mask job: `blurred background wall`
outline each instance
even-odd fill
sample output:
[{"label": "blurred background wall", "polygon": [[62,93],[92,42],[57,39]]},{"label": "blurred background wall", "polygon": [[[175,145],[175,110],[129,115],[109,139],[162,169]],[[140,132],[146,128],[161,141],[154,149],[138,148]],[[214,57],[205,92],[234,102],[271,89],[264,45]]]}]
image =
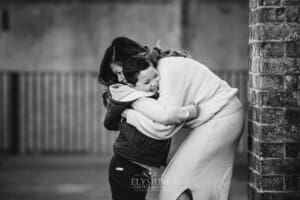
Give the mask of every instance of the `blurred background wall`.
[{"label": "blurred background wall", "polygon": [[181,30],[180,26],[181,8],[179,3],[171,1],[150,1],[147,3],[143,1],[105,1],[101,0],[97,1],[57,1],[48,1],[44,0],[40,1],[32,1],[28,0],[23,3],[13,3],[1,4],[2,18],[5,11],[7,14],[8,27],[4,31],[2,28],[0,37],[1,47],[0,57],[1,61],[1,69],[32,70],[85,70],[94,71],[98,69],[98,65],[105,49],[115,37],[123,35],[128,36],[149,45],[155,45],[157,40],[161,40],[163,45],[178,48],[180,47],[180,40]]},{"label": "blurred background wall", "polygon": [[2,28],[0,34],[0,48],[1,69],[18,70],[97,70],[102,54],[113,38],[123,35],[131,37],[153,47],[159,39],[163,48],[183,48],[187,50],[197,59],[213,68],[228,69],[247,69],[248,13],[248,6],[246,0],[214,0],[210,1],[200,0],[131,0],[127,1],[83,0],[5,0],[0,2]]},{"label": "blurred background wall", "polygon": [[[240,89],[239,93],[246,110],[246,92],[248,53],[248,4],[246,0],[127,0],[38,0],[2,0],[0,4],[0,110],[0,151],[4,153],[31,154],[93,153],[101,155],[111,155],[111,145],[116,135],[105,130],[102,124],[104,109],[100,98],[103,88],[97,84],[96,77],[99,63],[106,48],[116,36],[126,36],[153,47],[159,39],[163,48],[185,49],[190,52],[193,57],[206,65],[235,87]],[[244,155],[246,151],[246,140],[244,135],[239,150],[240,155]]]}]

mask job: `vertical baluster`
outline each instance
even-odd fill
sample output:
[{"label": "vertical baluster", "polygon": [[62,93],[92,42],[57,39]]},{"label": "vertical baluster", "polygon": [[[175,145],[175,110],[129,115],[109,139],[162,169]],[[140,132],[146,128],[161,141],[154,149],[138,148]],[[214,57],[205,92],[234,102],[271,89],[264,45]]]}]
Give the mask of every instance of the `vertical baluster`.
[{"label": "vertical baluster", "polygon": [[26,130],[25,125],[26,113],[25,109],[26,105],[25,92],[26,91],[25,87],[26,83],[25,84],[24,74],[20,73],[19,75],[19,79],[20,87],[19,85],[20,91],[19,89],[20,95],[19,93],[20,102],[19,106],[20,110],[19,119],[20,127],[19,131],[20,135],[20,144],[19,142],[20,148],[20,152],[21,154],[25,154],[26,148],[26,142],[25,144],[26,138]]},{"label": "vertical baluster", "polygon": [[77,77],[74,77],[75,74],[73,73],[71,74],[69,74],[69,108],[70,108],[69,113],[69,130],[70,130],[69,134],[70,138],[69,136],[70,142],[69,140],[70,146],[70,151],[76,151],[76,146],[75,144],[76,140],[76,136],[79,130],[78,131],[80,121],[75,121],[76,117],[80,114],[76,111],[78,110],[78,105],[76,105],[76,102],[78,102],[77,96],[76,95],[78,91],[78,87],[76,83],[77,81]]},{"label": "vertical baluster", "polygon": [[7,128],[8,120],[7,122],[8,116],[7,108],[8,108],[7,102],[8,92],[7,77],[7,73],[2,73],[1,75],[1,79],[2,85],[1,83],[2,89],[1,87],[2,98],[3,96],[1,103],[2,101],[1,110],[2,108],[3,112],[1,112],[1,120],[3,123],[1,127],[4,130],[1,130],[1,142],[2,140],[1,148],[2,146],[4,150],[9,150],[7,149],[11,148],[7,143],[7,137],[8,133]]},{"label": "vertical baluster", "polygon": [[3,80],[4,74],[3,72],[0,72],[0,94],[2,98],[0,100],[0,150],[6,150],[5,143],[5,136],[4,127],[3,127],[5,122],[4,119],[5,119],[4,104],[5,99],[4,86]]},{"label": "vertical baluster", "polygon": [[33,91],[32,95],[33,103],[32,101],[33,111],[33,127],[34,133],[33,131],[34,138],[33,136],[34,144],[34,148],[33,152],[38,152],[40,151],[39,146],[39,139],[40,139],[38,130],[39,124],[39,112],[38,107],[39,109],[38,94],[38,77],[36,72],[31,72],[32,76],[32,85]]},{"label": "vertical baluster", "polygon": [[83,118],[83,113],[82,111],[84,106],[83,103],[82,99],[86,97],[83,97],[82,95],[82,76],[79,71],[77,75],[76,74],[76,79],[77,85],[76,83],[77,88],[76,89],[77,93],[76,97],[78,101],[77,110],[77,115],[78,127],[76,135],[76,140],[73,141],[76,142],[76,148],[79,152],[80,151],[81,145],[82,140],[81,142],[82,137],[81,137],[83,133],[83,127],[85,123],[88,123],[86,118]]},{"label": "vertical baluster", "polygon": [[235,74],[236,78],[236,84],[239,90],[239,98],[241,99],[242,105],[243,103],[242,97],[243,98],[242,96],[243,92],[242,90],[244,89],[240,86],[242,86],[242,81],[241,76],[242,78],[242,73],[240,72],[243,72],[239,70],[239,72],[238,70]]},{"label": "vertical baluster", "polygon": [[102,101],[100,98],[103,92],[103,88],[98,86],[98,92],[97,90],[98,96],[97,103],[99,118],[99,123],[98,128],[99,126],[99,133],[97,134],[101,135],[101,144],[100,144],[102,147],[102,155],[106,155],[109,154],[110,149],[111,137],[112,134],[107,134],[107,133],[103,125],[105,114],[106,109],[105,111],[103,104],[101,103]]},{"label": "vertical baluster", "polygon": [[106,155],[109,150],[107,147],[110,146],[110,135],[105,132],[106,131],[103,125],[104,117],[105,116],[103,112],[106,109],[103,109],[103,105],[102,103],[101,96],[103,92],[102,90],[102,86],[97,85],[97,99],[96,104],[98,120],[98,136],[101,136],[101,140],[98,141],[101,143],[97,144],[100,146],[98,147],[102,147],[101,149],[101,153],[102,155]]},{"label": "vertical baluster", "polygon": [[67,98],[66,93],[66,88],[65,90],[66,84],[66,73],[64,72],[65,73],[60,73],[60,78],[61,82],[60,89],[60,104],[61,108],[60,109],[60,113],[59,115],[61,116],[60,130],[61,148],[62,151],[66,151],[67,149],[66,141],[67,137],[66,128],[65,129],[66,121],[66,105],[65,103]]},{"label": "vertical baluster", "polygon": [[[96,142],[97,126],[97,121],[95,121],[93,120],[92,131],[91,130],[92,134],[91,137],[92,145],[91,143],[92,147],[92,151],[95,152],[96,152]],[[92,114],[91,115],[93,119],[96,119],[97,119],[97,117],[95,109],[95,101],[91,101],[90,106],[90,110]],[[96,94],[96,88],[95,90],[96,86],[92,84],[91,83],[92,94],[93,98],[96,98],[95,92]],[[91,80],[88,81],[92,82]]]},{"label": "vertical baluster", "polygon": [[229,74],[228,70],[223,70],[223,72],[222,72],[224,75],[226,82],[228,82],[228,83],[232,88],[232,85],[230,77],[230,72]]},{"label": "vertical baluster", "polygon": [[70,92],[69,90],[70,80],[70,76],[69,72],[65,72],[63,77],[64,87],[64,92],[62,93],[63,97],[62,103],[64,108],[64,122],[62,125],[62,126],[64,130],[64,139],[63,144],[65,153],[66,152],[71,152],[73,147],[73,141],[72,143],[73,138],[72,138],[73,136],[71,132],[69,130],[69,116],[70,112],[69,107],[70,106],[69,104],[71,100]]},{"label": "vertical baluster", "polygon": [[48,152],[49,150],[50,143],[49,136],[50,133],[49,128],[49,106],[50,102],[49,87],[50,87],[49,82],[49,76],[51,76],[52,75],[45,72],[42,77],[43,95],[43,113],[44,119],[43,117],[44,122],[43,131],[44,138],[43,139],[43,143],[45,152]]},{"label": "vertical baluster", "polygon": [[41,141],[42,143],[42,128],[41,130],[42,122],[42,114],[41,97],[41,75],[39,72],[35,72],[35,76],[36,80],[35,84],[36,92],[36,144],[37,152],[41,152],[43,147]]},{"label": "vertical baluster", "polygon": [[27,153],[29,148],[30,140],[30,133],[29,135],[30,129],[30,124],[29,117],[30,113],[29,108],[29,95],[30,97],[29,90],[29,84],[28,73],[22,72],[22,75],[24,83],[24,122],[24,152]]},{"label": "vertical baluster", "polygon": [[88,98],[85,94],[84,91],[85,91],[84,84],[84,76],[86,72],[81,72],[79,75],[79,91],[78,95],[79,101],[80,109],[79,109],[81,126],[79,130],[78,137],[79,140],[77,144],[78,144],[78,150],[82,152],[85,142],[86,139],[85,126],[90,123],[87,118],[83,117],[85,116],[85,112],[84,111],[86,106],[85,101],[86,103],[85,99]]},{"label": "vertical baluster", "polygon": [[3,142],[3,146],[5,150],[10,150],[11,148],[9,141],[9,129],[8,124],[10,123],[9,120],[10,117],[8,107],[9,109],[9,103],[8,99],[9,95],[9,88],[8,79],[9,73],[4,73],[3,82],[3,91],[4,95],[2,109],[3,107]]},{"label": "vertical baluster", "polygon": [[[244,104],[245,108],[247,108],[248,103],[247,99],[247,95],[248,87],[247,89],[248,83],[248,73],[249,72],[245,71],[243,73],[243,85],[242,85],[244,93],[243,92],[244,100]],[[248,109],[244,109],[246,110]]]},{"label": "vertical baluster", "polygon": [[[98,127],[99,127],[99,123],[101,123],[101,120],[97,120],[97,121],[94,125],[94,150],[95,152],[99,152],[99,150],[102,154],[102,149],[99,149],[98,142],[99,137],[98,137],[100,133],[98,132],[100,131]],[[92,103],[93,109],[94,119],[99,119],[99,117],[97,116],[99,116],[97,108],[97,102],[93,101],[93,105]],[[99,95],[98,94],[97,85],[94,84],[93,87],[93,91],[94,97],[96,100]]]},{"label": "vertical baluster", "polygon": [[4,124],[5,115],[4,110],[4,102],[5,94],[4,96],[3,75],[4,77],[3,72],[0,72],[0,94],[2,98],[0,100],[0,151],[3,150],[5,151],[6,150],[5,145],[5,139]]},{"label": "vertical baluster", "polygon": [[244,93],[243,89],[244,91],[243,84],[243,75],[241,71],[240,71],[238,75],[238,81],[239,93],[239,97],[242,104],[244,107],[244,99],[243,95]]},{"label": "vertical baluster", "polygon": [[5,94],[4,103],[4,110],[3,108],[5,115],[4,132],[4,146],[8,147],[10,149],[13,147],[9,145],[11,144],[10,141],[9,137],[10,133],[10,129],[8,125],[9,123],[10,125],[10,114],[8,108],[10,108],[11,107],[9,103],[10,102],[8,98],[9,98],[10,88],[9,81],[8,83],[9,77],[9,73],[5,74],[4,84],[5,90],[6,96]]},{"label": "vertical baluster", "polygon": [[7,102],[8,94],[8,88],[7,79],[8,73],[3,73],[5,72],[1,73],[1,87],[2,85],[1,92],[1,96],[3,97],[1,103],[2,104],[1,107],[2,112],[1,113],[1,123],[4,123],[0,125],[2,129],[0,135],[1,133],[1,142],[0,147],[4,149],[5,151],[10,149],[11,148],[8,144],[8,137],[7,125],[9,122],[7,121],[8,117],[8,111],[7,113],[8,104],[7,106],[8,100]]},{"label": "vertical baluster", "polygon": [[6,97],[4,99],[4,111],[6,119],[5,121],[4,128],[4,145],[10,149],[12,148],[10,140],[11,130],[9,126],[10,122],[11,116],[9,108],[11,108],[9,96],[11,87],[11,85],[9,85],[9,75],[12,73],[8,73],[6,74],[5,75],[5,79],[4,83],[5,85]]},{"label": "vertical baluster", "polygon": [[238,88],[239,89],[238,87],[237,80],[238,71],[230,70],[229,71],[230,77],[232,84],[232,85],[234,88]]},{"label": "vertical baluster", "polygon": [[230,70],[231,81],[233,86],[233,87],[238,89],[238,93],[237,95],[239,98],[240,90],[238,82],[238,79],[239,71],[235,70]]},{"label": "vertical baluster", "polygon": [[230,70],[225,70],[224,72],[226,75],[226,79],[230,86],[233,87],[234,87],[233,84],[231,76],[231,74]]},{"label": "vertical baluster", "polygon": [[83,115],[86,122],[84,125],[83,132],[84,130],[84,142],[83,147],[82,147],[84,151],[88,152],[89,150],[90,133],[89,128],[90,127],[92,126],[93,122],[95,119],[90,118],[89,112],[89,108],[91,100],[93,100],[91,94],[90,96],[89,90],[90,86],[89,85],[88,78],[90,77],[89,74],[85,73],[83,76],[83,83],[84,87],[83,96],[83,104],[84,106]]},{"label": "vertical baluster", "polygon": [[6,73],[4,77],[4,83],[5,91],[4,106],[5,119],[4,126],[4,146],[8,147],[9,149],[6,150],[10,150],[14,147],[11,146],[10,137],[11,134],[12,136],[11,129],[9,126],[10,122],[11,124],[10,118],[11,120],[11,110],[8,109],[11,108],[10,101],[9,96],[10,98],[11,86],[9,83],[9,75],[10,77],[11,73]]},{"label": "vertical baluster", "polygon": [[244,99],[243,95],[244,93],[243,89],[244,91],[243,84],[243,76],[242,72],[239,72],[238,77],[238,81],[239,93],[239,97],[242,104],[244,107]]},{"label": "vertical baluster", "polygon": [[233,70],[229,69],[224,71],[227,71],[225,72],[227,75],[227,79],[231,86],[234,87],[234,83],[232,75],[232,71]]},{"label": "vertical baluster", "polygon": [[58,88],[59,84],[58,73],[54,72],[56,73],[53,73],[52,83],[53,85],[53,91],[52,89],[53,94],[51,98],[52,98],[52,109],[49,110],[52,110],[52,148],[53,151],[57,151],[59,149],[58,140],[58,130],[59,132],[58,123],[59,119],[58,114],[60,109],[58,105],[58,97],[59,99]]},{"label": "vertical baluster", "polygon": [[222,79],[226,81],[228,81],[227,78],[226,73],[222,70],[218,71],[217,73],[220,77]]},{"label": "vertical baluster", "polygon": [[32,80],[32,76],[31,74],[27,72],[26,75],[28,87],[28,98],[27,102],[28,112],[28,146],[27,148],[31,153],[33,149],[33,104],[32,106],[33,100],[33,95]]},{"label": "vertical baluster", "polygon": [[82,115],[81,111],[82,107],[81,102],[81,83],[80,79],[81,77],[79,72],[75,72],[74,74],[76,82],[76,93],[74,94],[74,98],[76,98],[77,102],[76,109],[76,113],[77,113],[75,117],[76,117],[75,119],[77,123],[77,129],[73,136],[73,142],[74,148],[77,152],[79,150],[80,146],[80,137],[81,131],[83,120],[81,115]]},{"label": "vertical baluster", "polygon": [[76,90],[74,94],[74,98],[76,99],[76,103],[74,107],[76,115],[75,115],[73,120],[76,122],[76,131],[74,132],[74,136],[73,141],[74,149],[78,150],[80,145],[79,146],[80,139],[79,134],[80,136],[82,121],[80,120],[85,120],[81,118],[81,106],[80,96],[81,92],[80,85],[80,74],[76,73],[73,74],[74,78],[74,83]]},{"label": "vertical baluster", "polygon": [[32,107],[32,116],[33,136],[33,152],[37,152],[39,151],[38,146],[38,142],[39,138],[38,133],[38,107],[37,88],[38,90],[37,81],[37,74],[33,72],[29,72],[31,73],[32,80],[31,84],[32,88],[32,103],[31,101]]}]

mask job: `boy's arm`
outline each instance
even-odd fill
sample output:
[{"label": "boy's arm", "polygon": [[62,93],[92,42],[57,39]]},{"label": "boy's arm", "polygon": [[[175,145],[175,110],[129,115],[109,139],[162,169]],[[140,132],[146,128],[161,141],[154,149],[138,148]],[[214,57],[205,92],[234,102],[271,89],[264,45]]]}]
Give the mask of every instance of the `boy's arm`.
[{"label": "boy's arm", "polygon": [[119,115],[115,115],[114,112],[113,113],[111,109],[108,109],[105,115],[104,122],[103,121],[104,126],[106,129],[114,131],[119,130],[119,123],[121,120],[121,116]]},{"label": "boy's arm", "polygon": [[199,114],[199,110],[197,105],[193,104],[186,106],[165,106],[160,104],[156,99],[148,98],[141,98],[137,100],[132,104],[133,109],[140,112],[150,119],[156,122],[164,124],[176,124],[196,118]]},{"label": "boy's arm", "polygon": [[[129,106],[129,102],[122,103],[118,103],[112,100],[111,96],[109,94],[107,95],[103,95],[103,101],[105,100],[107,112],[105,113],[104,122],[104,127],[109,130],[119,130],[119,124],[122,118],[121,113]],[[105,99],[104,98],[105,96]]]}]

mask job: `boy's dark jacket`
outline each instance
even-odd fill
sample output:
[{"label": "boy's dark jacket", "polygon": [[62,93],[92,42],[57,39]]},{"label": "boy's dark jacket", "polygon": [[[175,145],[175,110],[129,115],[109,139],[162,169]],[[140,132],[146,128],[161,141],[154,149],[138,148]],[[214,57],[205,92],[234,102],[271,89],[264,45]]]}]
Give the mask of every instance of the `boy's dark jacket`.
[{"label": "boy's dark jacket", "polygon": [[161,140],[157,140],[144,135],[133,126],[127,123],[126,119],[122,118],[121,113],[126,109],[131,107],[131,105],[136,99],[129,101],[121,101],[113,99],[111,95],[103,95],[104,100],[107,104],[107,112],[105,117],[104,124],[105,128],[109,130],[120,130],[119,134],[113,146],[113,151],[120,156],[133,161],[146,165],[158,167],[166,165],[167,156],[169,151],[171,139]]}]

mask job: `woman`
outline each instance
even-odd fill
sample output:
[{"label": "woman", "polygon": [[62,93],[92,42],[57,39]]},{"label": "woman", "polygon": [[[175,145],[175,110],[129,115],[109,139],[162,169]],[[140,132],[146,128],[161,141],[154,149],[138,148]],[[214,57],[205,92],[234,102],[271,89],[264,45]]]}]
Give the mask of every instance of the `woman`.
[{"label": "woman", "polygon": [[[105,116],[104,125],[108,130],[118,130],[119,133],[113,145],[113,150],[114,154],[110,162],[109,169],[109,181],[113,200],[125,200],[129,199],[140,200],[144,200],[152,177],[155,176],[160,167],[165,166],[170,145],[170,139],[158,139],[146,136],[127,123],[122,118],[121,114],[127,108],[133,108],[142,113],[149,118],[163,124],[176,124],[196,118],[198,115],[198,106],[193,104],[188,106],[178,107],[161,106],[156,100],[159,80],[159,74],[151,62],[146,55],[151,55],[148,50],[140,56],[129,57],[126,63],[121,68],[115,60],[122,58],[122,45],[130,40],[126,38],[118,38],[113,41],[111,46],[106,50],[105,58],[111,58],[109,70],[115,75],[115,79],[111,79],[119,83],[111,82],[108,83],[108,95],[104,95],[107,102],[107,111]],[[102,65],[107,65],[103,61]],[[105,70],[105,67],[100,68]],[[126,56],[128,50],[126,49]]]},{"label": "woman", "polygon": [[[232,173],[234,157],[238,142],[242,132],[243,122],[243,114],[241,104],[236,95],[238,90],[233,88],[210,71],[207,67],[192,59],[184,57],[164,57],[163,52],[158,52],[158,56],[153,56],[153,61],[156,65],[160,75],[159,91],[160,95],[157,100],[161,105],[182,106],[195,102],[199,105],[200,111],[200,115],[194,120],[185,124],[193,130],[180,147],[168,165],[162,177],[160,199],[165,200],[187,199],[208,200],[212,199],[219,200],[227,200]],[[171,138],[183,125],[177,125],[167,126],[153,122],[142,114],[131,109],[127,111],[127,122],[135,127],[144,134],[161,139]],[[144,51],[131,45],[129,52],[137,51],[139,55]],[[99,78],[100,80],[104,78],[100,71]],[[186,195],[186,191],[191,191],[191,196]],[[112,76],[105,79],[109,80],[113,80]],[[125,62],[120,61],[120,67]]]}]

